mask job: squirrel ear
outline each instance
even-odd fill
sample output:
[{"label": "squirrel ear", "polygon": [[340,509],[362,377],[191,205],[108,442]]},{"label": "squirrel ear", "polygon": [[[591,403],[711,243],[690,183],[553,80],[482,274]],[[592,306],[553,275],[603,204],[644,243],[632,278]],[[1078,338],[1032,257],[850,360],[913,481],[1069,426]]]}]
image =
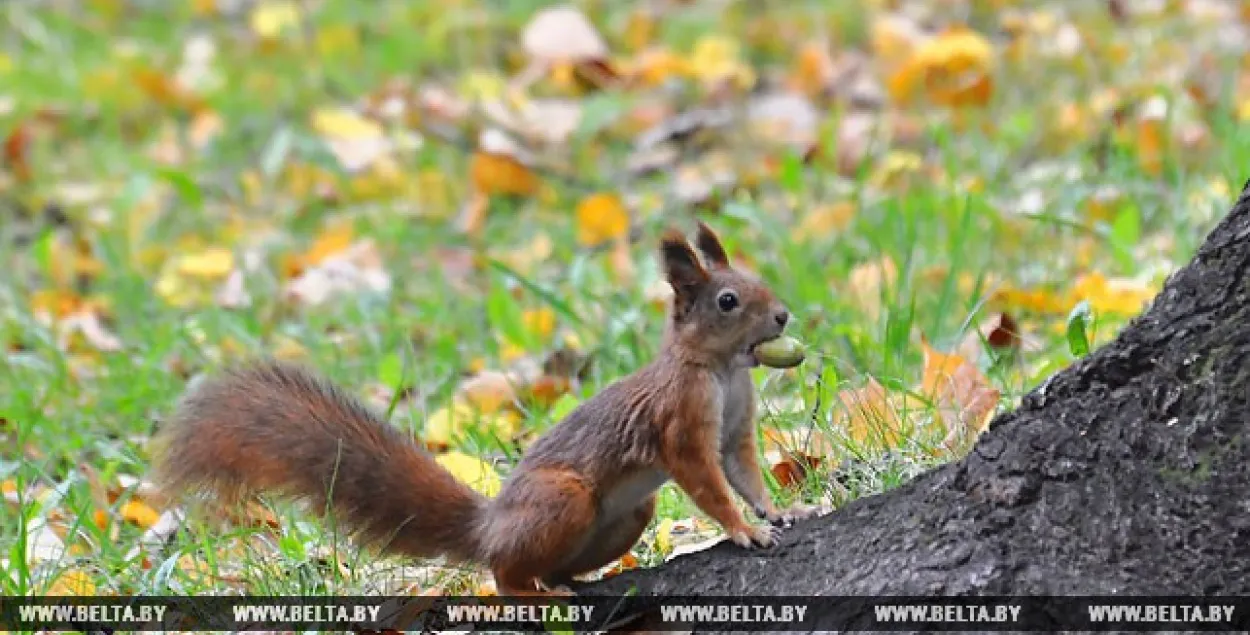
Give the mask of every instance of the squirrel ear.
[{"label": "squirrel ear", "polygon": [[696,241],[697,247],[711,265],[717,268],[726,268],[730,267],[728,256],[717,235],[703,222],[699,220]]},{"label": "squirrel ear", "polygon": [[663,234],[660,245],[661,259],[669,282],[674,290],[678,305],[682,305],[691,300],[694,291],[708,280],[708,273],[700,263],[695,253],[683,235],[675,229],[669,228]]}]

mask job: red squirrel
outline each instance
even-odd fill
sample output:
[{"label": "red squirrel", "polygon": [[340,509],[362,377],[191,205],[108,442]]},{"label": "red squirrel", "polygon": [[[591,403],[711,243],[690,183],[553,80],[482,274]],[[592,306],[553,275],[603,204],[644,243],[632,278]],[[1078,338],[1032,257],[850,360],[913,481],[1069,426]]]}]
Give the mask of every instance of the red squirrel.
[{"label": "red squirrel", "polygon": [[[482,563],[490,568],[501,595],[568,595],[572,577],[597,570],[630,551],[654,515],[657,490],[670,478],[741,547],[769,547],[778,540],[778,525],[811,515],[815,508],[799,505],[780,511],[771,500],[760,470],[754,429],[755,393],[748,369],[758,364],[754,346],[781,336],[791,315],[770,289],[756,277],[732,267],[719,238],[701,222],[693,246],[675,229],[666,230],[659,245],[663,267],[674,292],[662,347],[652,362],[585,401],[529,447],[493,500],[458,481],[412,439],[335,384],[296,366],[267,360],[211,377],[190,388],[161,432],[157,478],[173,493],[211,489],[229,500],[254,492],[275,492],[309,500],[319,509],[329,508],[366,543],[413,557],[443,556],[452,561]],[[768,525],[750,522],[733,498],[735,490]]]}]

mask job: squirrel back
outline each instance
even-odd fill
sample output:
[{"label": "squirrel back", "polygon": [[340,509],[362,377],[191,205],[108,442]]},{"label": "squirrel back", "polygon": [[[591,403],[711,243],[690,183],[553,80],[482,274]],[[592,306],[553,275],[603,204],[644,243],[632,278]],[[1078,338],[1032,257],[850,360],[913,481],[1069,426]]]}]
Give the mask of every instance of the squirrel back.
[{"label": "squirrel back", "polygon": [[274,492],[305,499],[318,510],[333,509],[336,517],[369,544],[415,557],[445,556],[456,561],[481,561],[479,543],[481,514],[487,499],[455,478],[415,441],[338,387],[297,366],[268,360],[204,379],[185,393],[172,418],[162,426],[157,443],[162,453],[156,477],[173,494],[194,490],[209,490],[231,501],[251,492]]}]

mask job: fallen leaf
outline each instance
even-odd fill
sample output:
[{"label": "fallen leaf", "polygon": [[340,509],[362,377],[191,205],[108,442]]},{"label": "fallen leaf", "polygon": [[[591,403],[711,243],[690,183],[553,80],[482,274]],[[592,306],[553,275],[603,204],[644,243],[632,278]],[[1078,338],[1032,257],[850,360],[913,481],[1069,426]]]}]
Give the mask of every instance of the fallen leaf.
[{"label": "fallen leaf", "polygon": [[612,193],[596,193],[582,200],[576,208],[577,240],[583,246],[591,247],[621,238],[628,233],[630,221],[629,214],[619,196]]},{"label": "fallen leaf", "polygon": [[525,329],[539,340],[545,341],[550,338],[555,329],[556,323],[556,316],[554,310],[547,308],[535,309],[527,310],[522,313],[522,324]]},{"label": "fallen leaf", "polygon": [[176,261],[176,269],[179,274],[199,278],[218,280],[227,276],[234,269],[234,253],[228,248],[212,247],[199,252],[180,256]]},{"label": "fallen leaf", "polygon": [[891,96],[900,103],[907,103],[922,95],[934,103],[954,107],[969,105],[986,105],[992,93],[993,47],[985,37],[968,28],[955,27],[919,44],[908,58],[889,79],[888,86]]},{"label": "fallen leaf", "polygon": [[854,203],[847,201],[840,201],[835,203],[819,205],[803,216],[791,233],[791,239],[797,243],[808,242],[816,239],[827,238],[846,229],[850,224],[856,211]]},{"label": "fallen leaf", "polygon": [[948,452],[957,453],[968,447],[984,429],[997,405],[1000,393],[976,367],[958,355],[940,353],[922,340],[924,359],[924,371],[920,392],[933,401],[937,407],[940,418],[947,431],[943,445]]},{"label": "fallen leaf", "polygon": [[392,144],[379,124],[351,110],[340,108],[315,110],[311,116],[311,127],[324,138],[331,152],[345,171],[354,173],[362,171],[389,154],[392,148]]},{"label": "fallen leaf", "polygon": [[891,290],[896,286],[898,278],[897,268],[892,259],[887,255],[875,261],[862,263],[853,268],[848,278],[848,288],[853,297],[853,304],[861,309],[865,315],[874,320],[878,318],[882,309],[883,295]]},{"label": "fallen leaf", "polygon": [[702,83],[705,88],[712,89],[727,84],[740,90],[746,90],[754,86],[756,79],[756,72],[741,59],[740,44],[735,40],[723,35],[703,35],[695,43],[693,49],[687,60],[686,68],[689,74]]},{"label": "fallen leaf", "polygon": [[456,393],[472,408],[484,414],[492,414],[517,403],[518,399],[514,380],[505,373],[498,371],[487,370],[479,373],[461,383]]},{"label": "fallen leaf", "polygon": [[857,444],[866,448],[879,450],[899,447],[908,437],[912,425],[899,416],[898,408],[892,403],[884,387],[874,378],[869,376],[865,385],[857,389],[845,389],[838,393],[833,409],[833,423],[844,430],[847,437]]},{"label": "fallen leaf", "polygon": [[337,296],[364,293],[388,294],[392,286],[391,277],[384,268],[375,243],[369,239],[363,239],[345,250],[325,258],[315,266],[305,271],[297,278],[288,283],[285,290],[286,296],[306,306],[318,306]]},{"label": "fallen leaf", "polygon": [[477,458],[458,452],[450,452],[436,456],[436,461],[460,481],[487,497],[494,497],[499,491],[502,485],[502,481],[497,471],[489,464]]},{"label": "fallen leaf", "polygon": [[1099,273],[1090,273],[1078,277],[1073,286],[1072,297],[1068,304],[1068,308],[1085,299],[1100,313],[1127,315],[1137,315],[1157,292],[1152,286],[1137,280],[1121,278],[1109,279]]},{"label": "fallen leaf", "polygon": [[806,479],[811,470],[820,466],[822,462],[821,458],[799,453],[795,453],[772,465],[770,471],[781,487],[795,487],[801,485]]},{"label": "fallen leaf", "polygon": [[120,510],[121,515],[124,520],[145,529],[149,528],[155,525],[160,517],[160,513],[143,502],[131,500],[123,504]]},{"label": "fallen leaf", "polygon": [[45,596],[67,597],[87,597],[96,595],[97,589],[91,577],[87,572],[75,569],[69,569],[58,575],[44,592]]},{"label": "fallen leaf", "polygon": [[259,37],[265,39],[275,39],[282,35],[289,30],[293,30],[299,27],[302,17],[301,9],[297,3],[285,0],[262,0],[255,5],[250,16],[249,23],[252,30]]},{"label": "fallen leaf", "polygon": [[500,131],[492,129],[481,134],[481,149],[473,153],[470,165],[470,180],[477,192],[487,195],[505,195],[530,196],[537,193],[541,182],[525,161],[528,157],[513,141]]},{"label": "fallen leaf", "polygon": [[104,325],[99,314],[92,310],[83,310],[61,319],[57,324],[58,336],[58,344],[61,350],[71,350],[70,340],[75,334],[79,334],[94,349],[101,352],[116,352],[122,350],[124,343]]},{"label": "fallen leaf", "polygon": [[974,330],[969,331],[960,344],[957,350],[958,355],[968,360],[975,360],[979,358],[984,346],[988,346],[992,349],[999,351],[1017,350],[1021,349],[1023,340],[1019,326],[1009,313],[1000,312],[985,320]]}]

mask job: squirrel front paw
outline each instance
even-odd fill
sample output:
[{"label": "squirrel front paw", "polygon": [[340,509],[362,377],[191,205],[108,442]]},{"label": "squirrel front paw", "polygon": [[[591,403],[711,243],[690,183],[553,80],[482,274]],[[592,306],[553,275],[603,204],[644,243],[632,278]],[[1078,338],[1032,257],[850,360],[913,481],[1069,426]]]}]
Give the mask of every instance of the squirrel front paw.
[{"label": "squirrel front paw", "polygon": [[796,503],[783,510],[779,510],[775,508],[763,509],[759,508],[755,509],[757,516],[775,526],[789,527],[796,521],[806,519],[818,515],[821,510],[820,507]]},{"label": "squirrel front paw", "polygon": [[730,533],[731,540],[739,546],[748,549],[755,547],[767,548],[776,544],[780,537],[779,528],[771,525],[748,525],[743,528]]}]

